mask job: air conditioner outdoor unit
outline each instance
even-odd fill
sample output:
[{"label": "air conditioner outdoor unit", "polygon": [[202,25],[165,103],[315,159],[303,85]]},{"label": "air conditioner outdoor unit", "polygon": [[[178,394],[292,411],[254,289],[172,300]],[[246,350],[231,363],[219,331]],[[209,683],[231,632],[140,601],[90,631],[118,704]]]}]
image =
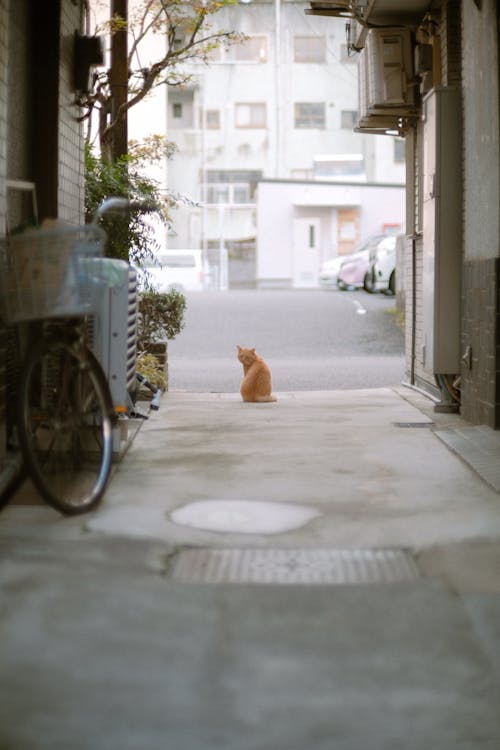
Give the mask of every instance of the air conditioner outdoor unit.
[{"label": "air conditioner outdoor unit", "polygon": [[95,314],[90,325],[90,335],[92,348],[103,369],[108,381],[114,407],[119,411],[127,412],[132,402],[132,395],[136,389],[136,334],[138,299],[136,270],[123,260],[105,259],[107,270],[107,285],[100,297]]},{"label": "air conditioner outdoor unit", "polygon": [[399,114],[403,115],[413,111],[415,106],[415,90],[413,70],[413,60],[410,31],[405,28],[386,28],[382,29],[371,29],[367,36],[365,47],[360,57],[359,65],[364,67],[363,75],[365,79],[366,93],[366,106],[370,114],[388,114],[388,110],[393,114]]},{"label": "air conditioner outdoor unit", "polygon": [[379,134],[385,134],[389,129],[394,135],[394,131],[401,132],[402,130],[401,115],[390,108],[377,109],[375,113],[370,109],[369,102],[368,78],[367,53],[365,49],[362,49],[358,65],[358,123],[355,132],[365,132]]},{"label": "air conditioner outdoor unit", "polygon": [[351,0],[311,0],[309,9],[304,10],[306,14],[319,15],[329,15],[333,16],[346,17],[348,18],[352,16]]}]

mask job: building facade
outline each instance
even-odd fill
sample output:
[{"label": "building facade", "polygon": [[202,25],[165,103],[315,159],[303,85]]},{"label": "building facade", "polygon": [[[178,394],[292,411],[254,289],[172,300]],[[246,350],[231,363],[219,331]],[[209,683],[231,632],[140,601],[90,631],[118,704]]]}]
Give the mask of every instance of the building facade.
[{"label": "building facade", "polygon": [[[83,146],[75,103],[75,32],[84,28],[84,4],[73,0],[50,0],[40,3],[23,0],[0,0],[0,238],[17,227],[36,218],[57,217],[71,223],[80,223],[83,216],[84,191]],[[20,343],[0,320],[0,495],[18,471],[19,454],[8,449],[13,436],[15,394]]]},{"label": "building facade", "polygon": [[[404,184],[404,141],[399,138],[373,139],[352,130],[358,116],[356,55],[347,53],[344,24],[340,21],[325,24],[323,19],[305,15],[307,3],[290,0],[254,0],[226,8],[217,14],[216,22],[220,27],[244,33],[248,37],[245,43],[214,52],[210,65],[193,64],[194,84],[181,90],[171,87],[168,93],[168,137],[178,144],[178,152],[169,163],[168,184],[173,191],[185,195],[197,205],[187,205],[176,212],[173,234],[167,239],[170,247],[202,247],[213,269],[215,286],[244,283],[244,273],[237,277],[238,270],[247,267],[246,282],[256,281],[257,214],[257,186],[262,179],[309,181],[340,180]],[[351,249],[361,238],[358,231],[361,222],[356,218],[354,233],[345,249]],[[337,254],[335,241],[328,250],[328,258]]]},{"label": "building facade", "polygon": [[258,288],[314,288],[318,286],[318,270],[322,262],[332,257],[350,252],[354,238],[365,238],[382,234],[399,234],[405,230],[405,191],[402,185],[384,183],[283,180],[263,180],[259,183],[257,202],[257,232],[256,281]]},{"label": "building facade", "polygon": [[500,429],[500,240],[499,205],[500,162],[499,67],[499,9],[496,0],[408,0],[397,2],[378,0],[371,2],[311,2],[309,12],[336,23],[340,16],[350,27],[350,47],[357,52],[361,86],[359,131],[370,133],[400,132],[407,144],[407,237],[404,264],[406,283],[406,354],[408,382],[441,398],[436,408],[456,408],[470,422]]}]

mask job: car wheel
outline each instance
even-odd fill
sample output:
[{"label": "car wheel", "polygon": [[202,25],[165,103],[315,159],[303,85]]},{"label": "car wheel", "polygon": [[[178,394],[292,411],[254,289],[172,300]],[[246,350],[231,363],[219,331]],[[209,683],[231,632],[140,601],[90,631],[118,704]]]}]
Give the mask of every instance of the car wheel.
[{"label": "car wheel", "polygon": [[363,287],[366,292],[370,293],[374,293],[375,289],[374,285],[373,272],[371,268],[365,275],[363,282]]},{"label": "car wheel", "polygon": [[393,271],[390,276],[388,289],[388,293],[392,295],[395,295],[395,291],[396,287],[395,282],[395,271]]}]

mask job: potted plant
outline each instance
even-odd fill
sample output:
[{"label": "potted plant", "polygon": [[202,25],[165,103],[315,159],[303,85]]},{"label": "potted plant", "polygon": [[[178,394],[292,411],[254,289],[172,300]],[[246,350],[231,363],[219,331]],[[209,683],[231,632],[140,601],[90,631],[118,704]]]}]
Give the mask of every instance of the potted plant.
[{"label": "potted plant", "polygon": [[165,293],[148,290],[141,293],[139,297],[138,331],[137,344],[138,350],[137,371],[152,383],[164,390],[168,390],[168,341],[173,339],[180,333],[184,326],[184,316],[186,305],[185,296],[175,289]]}]

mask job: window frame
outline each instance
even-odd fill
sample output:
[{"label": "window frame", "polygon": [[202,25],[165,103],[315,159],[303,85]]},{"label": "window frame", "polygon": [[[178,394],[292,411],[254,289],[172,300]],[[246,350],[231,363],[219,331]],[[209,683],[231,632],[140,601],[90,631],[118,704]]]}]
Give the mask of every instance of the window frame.
[{"label": "window frame", "polygon": [[406,161],[406,140],[403,138],[394,137],[393,148],[393,158],[395,163],[400,164],[404,164]]},{"label": "window frame", "polygon": [[[326,102],[294,102],[294,129],[325,130],[326,128]],[[315,120],[314,116],[310,112],[307,116],[303,112],[299,114],[298,109],[301,107],[317,107],[322,106],[322,111],[321,124],[319,124],[319,120]],[[302,120],[306,124],[299,124]]]},{"label": "window frame", "polygon": [[[208,129],[213,130],[219,130],[221,127],[221,113],[219,109],[212,108],[210,109],[206,109],[204,113],[204,117],[202,116],[203,125]],[[215,117],[213,122],[209,121],[209,116]]]},{"label": "window frame", "polygon": [[[269,41],[268,34],[247,34],[247,39],[240,43],[233,44],[227,49],[221,49],[220,62],[235,64],[248,64],[252,65],[259,64],[266,64],[269,60]],[[245,57],[243,53],[245,46],[249,48],[252,42],[255,42],[260,40],[260,46],[255,57]],[[239,54],[243,54],[240,58]]]},{"label": "window frame", "polygon": [[[340,129],[352,130],[356,126],[358,122],[359,116],[358,110],[349,110],[341,110],[340,117]],[[349,122],[345,121],[349,118]]]},{"label": "window frame", "polygon": [[[296,34],[293,39],[293,58],[295,63],[304,64],[322,64],[326,63],[326,36],[322,35],[314,35]],[[320,51],[322,55],[319,57],[314,57],[314,53],[310,56],[306,53],[298,54],[297,44],[299,40],[303,42],[305,40],[309,41],[314,40],[322,43]]]},{"label": "window frame", "polygon": [[[267,107],[266,102],[234,102],[234,127],[237,129],[265,129],[267,126]],[[239,121],[238,112],[241,112],[240,108],[244,107],[253,108],[259,107],[262,108],[263,116],[262,125],[260,120],[257,124],[252,122],[252,115],[249,116],[250,124],[241,124]]]}]

